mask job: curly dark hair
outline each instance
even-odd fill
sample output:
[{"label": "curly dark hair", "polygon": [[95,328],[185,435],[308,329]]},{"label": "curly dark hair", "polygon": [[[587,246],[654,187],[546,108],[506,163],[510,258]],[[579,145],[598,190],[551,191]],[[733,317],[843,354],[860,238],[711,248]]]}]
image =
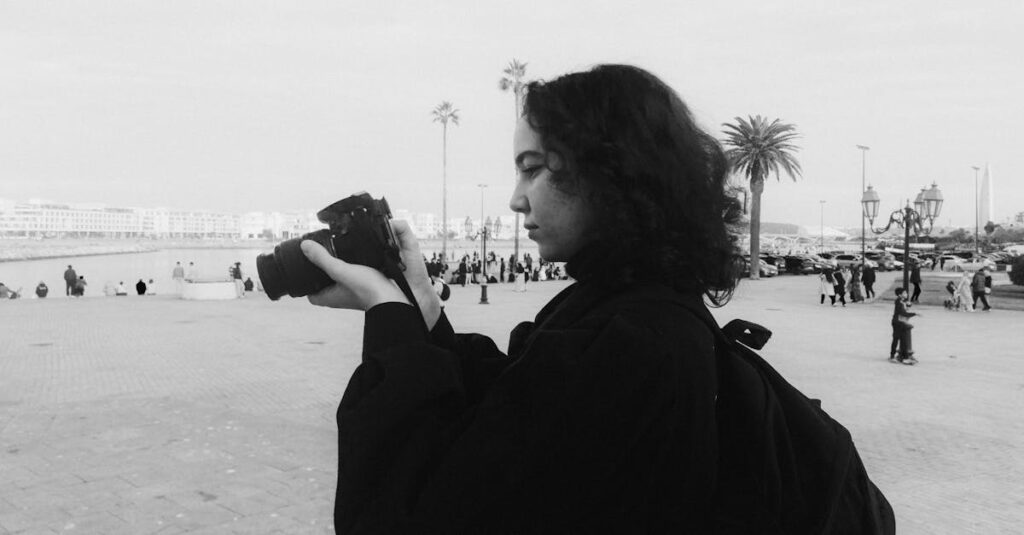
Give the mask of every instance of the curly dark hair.
[{"label": "curly dark hair", "polygon": [[674,91],[650,72],[627,65],[599,65],[588,71],[567,74],[547,82],[533,82],[527,85],[523,115],[541,138],[545,150],[561,157],[548,159],[565,163],[552,171],[554,184],[565,191],[584,194],[600,216],[599,243],[603,257],[622,268],[633,280],[659,280],[684,293],[703,293],[715,307],[726,304],[737,284],[739,254],[732,229],[740,219],[740,205],[726,187],[727,161],[718,142],[696,125],[686,105]]}]

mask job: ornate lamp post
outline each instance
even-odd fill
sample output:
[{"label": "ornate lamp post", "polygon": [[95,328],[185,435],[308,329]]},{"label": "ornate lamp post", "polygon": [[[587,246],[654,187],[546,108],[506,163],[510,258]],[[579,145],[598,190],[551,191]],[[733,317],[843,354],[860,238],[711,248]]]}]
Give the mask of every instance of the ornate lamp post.
[{"label": "ornate lamp post", "polygon": [[824,252],[824,244],[823,221],[823,209],[826,202],[825,200],[820,200],[820,227],[819,226],[820,234],[820,240],[819,253]]},{"label": "ornate lamp post", "polygon": [[893,211],[890,215],[889,220],[884,228],[878,229],[873,228],[873,220],[878,214],[878,207],[880,203],[879,195],[869,185],[862,196],[863,215],[869,219],[872,232],[876,234],[881,234],[888,231],[893,224],[904,229],[904,248],[903,287],[906,292],[909,288],[909,278],[910,258],[909,254],[910,232],[914,231],[915,236],[931,234],[934,220],[939,217],[944,200],[942,194],[934,182],[930,189],[923,189],[916,199],[912,208],[908,202],[904,208]]},{"label": "ornate lamp post", "polygon": [[976,166],[972,166],[972,168],[975,172],[974,189],[975,197],[974,201],[975,207],[975,253],[976,255],[980,254],[979,231],[979,210],[978,187],[978,174],[980,167]]},{"label": "ornate lamp post", "polygon": [[[865,191],[866,165],[866,152],[871,149],[867,146],[861,145],[855,145],[862,153],[862,197]],[[862,240],[861,238],[862,246],[861,254],[862,268],[866,259],[866,234],[865,230],[864,217],[862,217]]]},{"label": "ornate lamp post", "polygon": [[481,217],[480,221],[481,227],[480,231],[482,251],[481,254],[481,271],[482,277],[481,284],[481,296],[479,304],[489,304],[487,294],[488,281],[487,266],[487,249],[486,249],[488,230],[484,217],[484,190],[488,184],[477,184],[481,192]]}]

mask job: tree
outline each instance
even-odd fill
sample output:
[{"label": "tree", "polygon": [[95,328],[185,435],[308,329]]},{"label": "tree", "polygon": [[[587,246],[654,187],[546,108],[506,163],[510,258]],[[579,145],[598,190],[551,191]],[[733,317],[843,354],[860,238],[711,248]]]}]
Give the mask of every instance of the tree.
[{"label": "tree", "polygon": [[[499,80],[499,87],[501,91],[512,91],[514,98],[514,104],[515,120],[518,122],[520,115],[520,99],[522,90],[525,84],[523,80],[527,63],[521,63],[514,58],[502,72],[506,75]],[[518,261],[519,257],[519,234],[520,228],[519,213],[515,212],[515,219],[514,246],[514,256]]]},{"label": "tree", "polygon": [[458,110],[448,101],[444,101],[431,112],[434,117],[433,122],[441,122],[443,129],[443,183],[442,234],[442,258],[447,259],[447,245],[448,233],[447,224],[448,222],[447,213],[446,154],[447,127],[449,122],[455,125],[459,124]]},{"label": "tree", "polygon": [[[746,119],[735,117],[736,124],[727,123],[723,124],[725,137],[726,155],[734,172],[742,172],[748,180],[752,194],[750,214],[750,253],[752,262],[758,261],[760,250],[760,207],[765,178],[772,173],[780,180],[780,168],[795,181],[801,174],[801,168],[794,154],[800,148],[792,143],[798,136],[795,126],[776,119],[770,122],[759,115]],[[759,270],[751,270],[751,279],[759,279]]]}]

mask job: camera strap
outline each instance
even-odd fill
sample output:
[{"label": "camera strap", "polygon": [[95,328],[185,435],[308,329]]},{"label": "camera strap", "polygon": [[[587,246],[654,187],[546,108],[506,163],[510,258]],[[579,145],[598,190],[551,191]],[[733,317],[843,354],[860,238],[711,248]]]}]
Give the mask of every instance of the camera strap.
[{"label": "camera strap", "polygon": [[395,281],[404,294],[408,299],[411,305],[415,308],[418,313],[424,333],[429,337],[429,329],[423,316],[420,308],[411,288],[406,279],[401,265],[399,264],[388,255],[385,255],[384,264],[384,275]]}]

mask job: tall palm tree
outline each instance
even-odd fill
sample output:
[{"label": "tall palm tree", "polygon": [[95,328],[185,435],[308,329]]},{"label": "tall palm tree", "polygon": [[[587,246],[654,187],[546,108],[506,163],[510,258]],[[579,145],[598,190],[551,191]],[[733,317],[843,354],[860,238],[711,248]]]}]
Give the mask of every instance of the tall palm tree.
[{"label": "tall palm tree", "polygon": [[[523,80],[525,76],[525,70],[528,63],[520,63],[517,59],[513,58],[503,72],[505,76],[499,80],[499,88],[503,91],[512,91],[514,98],[514,104],[515,120],[519,121],[521,105],[520,102],[522,90],[525,84]],[[514,256],[518,261],[519,257],[519,236],[520,228],[519,213],[515,212],[515,219],[514,246]]]},{"label": "tall palm tree", "polygon": [[800,149],[792,143],[799,136],[794,125],[788,124],[775,119],[769,123],[767,119],[758,115],[747,120],[736,116],[735,124],[727,123],[723,124],[725,137],[726,155],[734,172],[743,172],[748,179],[752,195],[750,214],[750,253],[751,259],[750,278],[759,279],[760,221],[761,195],[763,191],[765,178],[772,173],[780,180],[780,168],[795,181],[802,171],[794,153]]},{"label": "tall palm tree", "polygon": [[443,184],[442,237],[442,258],[447,262],[448,217],[447,219],[447,185],[446,181],[447,161],[446,157],[447,149],[447,128],[450,121],[454,126],[459,124],[458,110],[448,101],[444,101],[431,112],[434,117],[433,122],[441,122],[443,129]]}]

